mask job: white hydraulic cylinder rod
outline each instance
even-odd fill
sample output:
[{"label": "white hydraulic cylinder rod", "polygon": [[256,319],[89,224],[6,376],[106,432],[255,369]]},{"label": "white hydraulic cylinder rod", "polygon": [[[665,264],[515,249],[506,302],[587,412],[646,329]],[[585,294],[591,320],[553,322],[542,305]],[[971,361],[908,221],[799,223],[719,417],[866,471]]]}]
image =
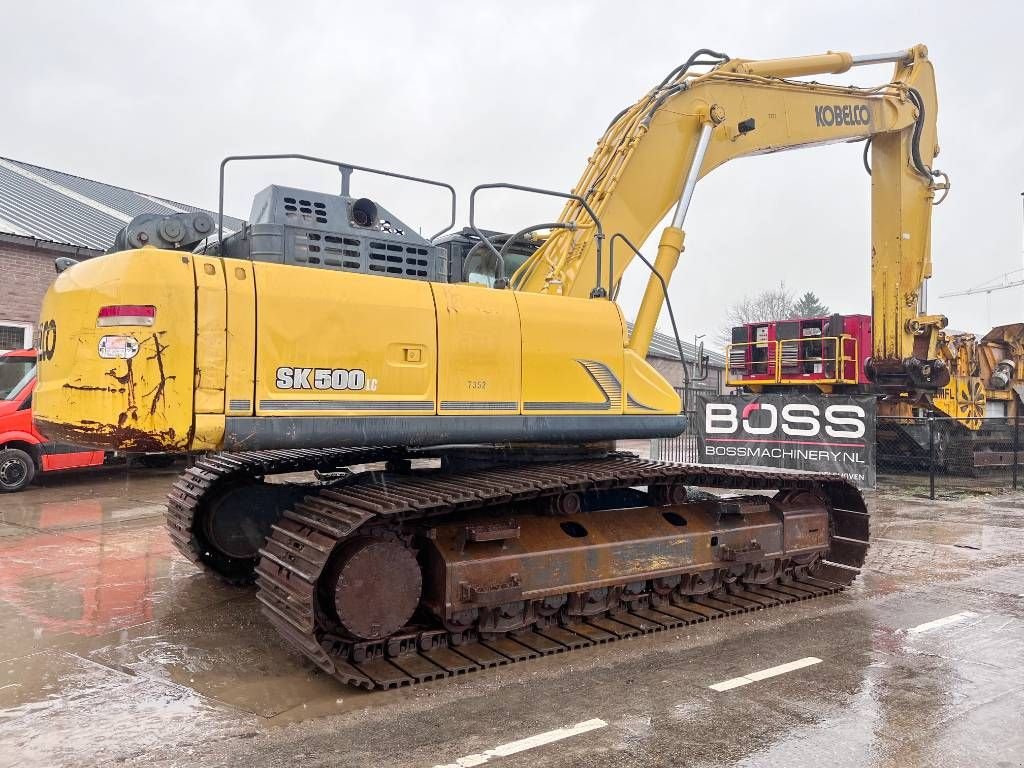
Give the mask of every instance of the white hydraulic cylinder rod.
[{"label": "white hydraulic cylinder rod", "polygon": [[702,125],[694,157],[691,163],[684,185],[683,190],[672,218],[671,226],[681,229],[689,207],[714,127],[714,123],[709,120]]},{"label": "white hydraulic cylinder rod", "polygon": [[859,55],[852,55],[852,66],[858,66],[885,63],[892,63],[905,61],[911,58],[912,55],[910,50],[902,50],[900,51]]}]

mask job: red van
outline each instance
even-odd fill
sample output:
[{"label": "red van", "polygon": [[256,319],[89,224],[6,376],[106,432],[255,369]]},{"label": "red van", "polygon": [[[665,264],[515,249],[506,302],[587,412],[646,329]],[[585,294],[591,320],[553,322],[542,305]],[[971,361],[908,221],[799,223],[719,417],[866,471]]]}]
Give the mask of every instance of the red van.
[{"label": "red van", "polygon": [[31,349],[10,351],[0,355],[0,492],[11,492],[21,490],[31,482],[36,473],[100,465],[108,459],[103,451],[50,442],[34,428],[32,420],[32,394],[36,381],[36,351]]}]

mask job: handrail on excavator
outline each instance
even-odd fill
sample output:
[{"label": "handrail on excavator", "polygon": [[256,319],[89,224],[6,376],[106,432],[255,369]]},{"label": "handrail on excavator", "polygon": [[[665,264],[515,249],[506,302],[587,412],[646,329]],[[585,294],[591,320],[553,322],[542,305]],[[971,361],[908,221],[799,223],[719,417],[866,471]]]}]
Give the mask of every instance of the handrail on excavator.
[{"label": "handrail on excavator", "polygon": [[[499,252],[475,224],[475,201],[477,192],[488,189],[505,189],[573,200],[582,206],[593,220],[596,230],[595,236],[596,246],[597,284],[591,292],[591,298],[603,298],[609,295],[611,291],[605,291],[602,285],[601,271],[602,245],[605,235],[600,219],[583,197],[576,194],[505,182],[483,183],[474,187],[470,193],[469,212],[469,226],[496,258],[499,272],[496,276],[495,287],[503,288],[507,286],[503,254]],[[565,222],[532,226],[520,231],[509,242],[524,234],[541,229],[559,228],[572,230],[577,229],[573,222]]]},{"label": "handrail on excavator", "polygon": [[218,217],[218,243],[223,241],[225,170],[228,163],[238,161],[269,160],[301,160],[336,167],[341,172],[343,191],[348,192],[348,182],[353,170],[444,188],[449,191],[451,198],[450,217],[449,224],[428,239],[433,241],[453,228],[456,222],[457,194],[453,186],[443,182],[355,164],[296,153],[282,153],[280,154],[266,154],[234,155],[226,157],[221,161],[219,168]]}]

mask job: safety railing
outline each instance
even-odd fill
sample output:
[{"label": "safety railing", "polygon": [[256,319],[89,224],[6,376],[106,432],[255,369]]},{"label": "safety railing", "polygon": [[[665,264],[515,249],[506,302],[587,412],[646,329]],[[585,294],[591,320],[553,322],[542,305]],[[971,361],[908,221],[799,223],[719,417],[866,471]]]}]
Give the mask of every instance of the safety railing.
[{"label": "safety railing", "polygon": [[730,386],[777,384],[858,384],[860,361],[858,339],[845,334],[840,336],[815,337],[732,343],[726,347],[726,383]]}]

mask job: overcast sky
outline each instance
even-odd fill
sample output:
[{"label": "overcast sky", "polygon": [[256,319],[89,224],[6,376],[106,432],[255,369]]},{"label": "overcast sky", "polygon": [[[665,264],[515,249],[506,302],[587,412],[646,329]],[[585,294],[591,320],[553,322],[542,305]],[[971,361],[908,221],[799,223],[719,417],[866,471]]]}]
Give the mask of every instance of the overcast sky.
[{"label": "overcast sky", "polygon": [[[954,190],[934,214],[931,310],[946,313],[953,328],[983,332],[992,325],[1024,320],[1024,287],[973,297],[941,299],[939,294],[966,288],[1022,266],[1022,197],[1024,186],[1024,117],[1019,54],[1024,7],[1008,2],[911,3],[469,2],[177,2],[104,4],[59,2],[6,3],[0,14],[5,34],[0,53],[3,117],[0,121],[0,155],[215,209],[218,162],[231,153],[302,152],[446,180],[466,196],[475,183],[501,180],[565,190],[573,187],[607,122],[700,46],[745,58],[769,58],[841,50],[864,54],[927,44],[938,75],[940,156],[934,164],[950,173]],[[836,312],[870,311],[869,177],[862,170],[859,145],[838,145],[734,161],[700,182],[687,221],[687,249],[670,289],[684,335],[718,332],[729,302],[781,280],[796,291],[813,290]],[[336,174],[292,164],[275,164],[229,173],[227,212],[245,218],[254,192],[272,181],[336,191]],[[357,179],[353,191],[374,197],[407,222],[431,233],[445,222],[445,201],[434,192]],[[512,230],[557,216],[559,206],[495,196],[482,208],[482,225]],[[889,65],[855,70],[832,81],[877,85],[890,79]],[[628,316],[634,314],[645,276],[633,265],[621,297]],[[654,255],[657,231],[645,250]]]}]

